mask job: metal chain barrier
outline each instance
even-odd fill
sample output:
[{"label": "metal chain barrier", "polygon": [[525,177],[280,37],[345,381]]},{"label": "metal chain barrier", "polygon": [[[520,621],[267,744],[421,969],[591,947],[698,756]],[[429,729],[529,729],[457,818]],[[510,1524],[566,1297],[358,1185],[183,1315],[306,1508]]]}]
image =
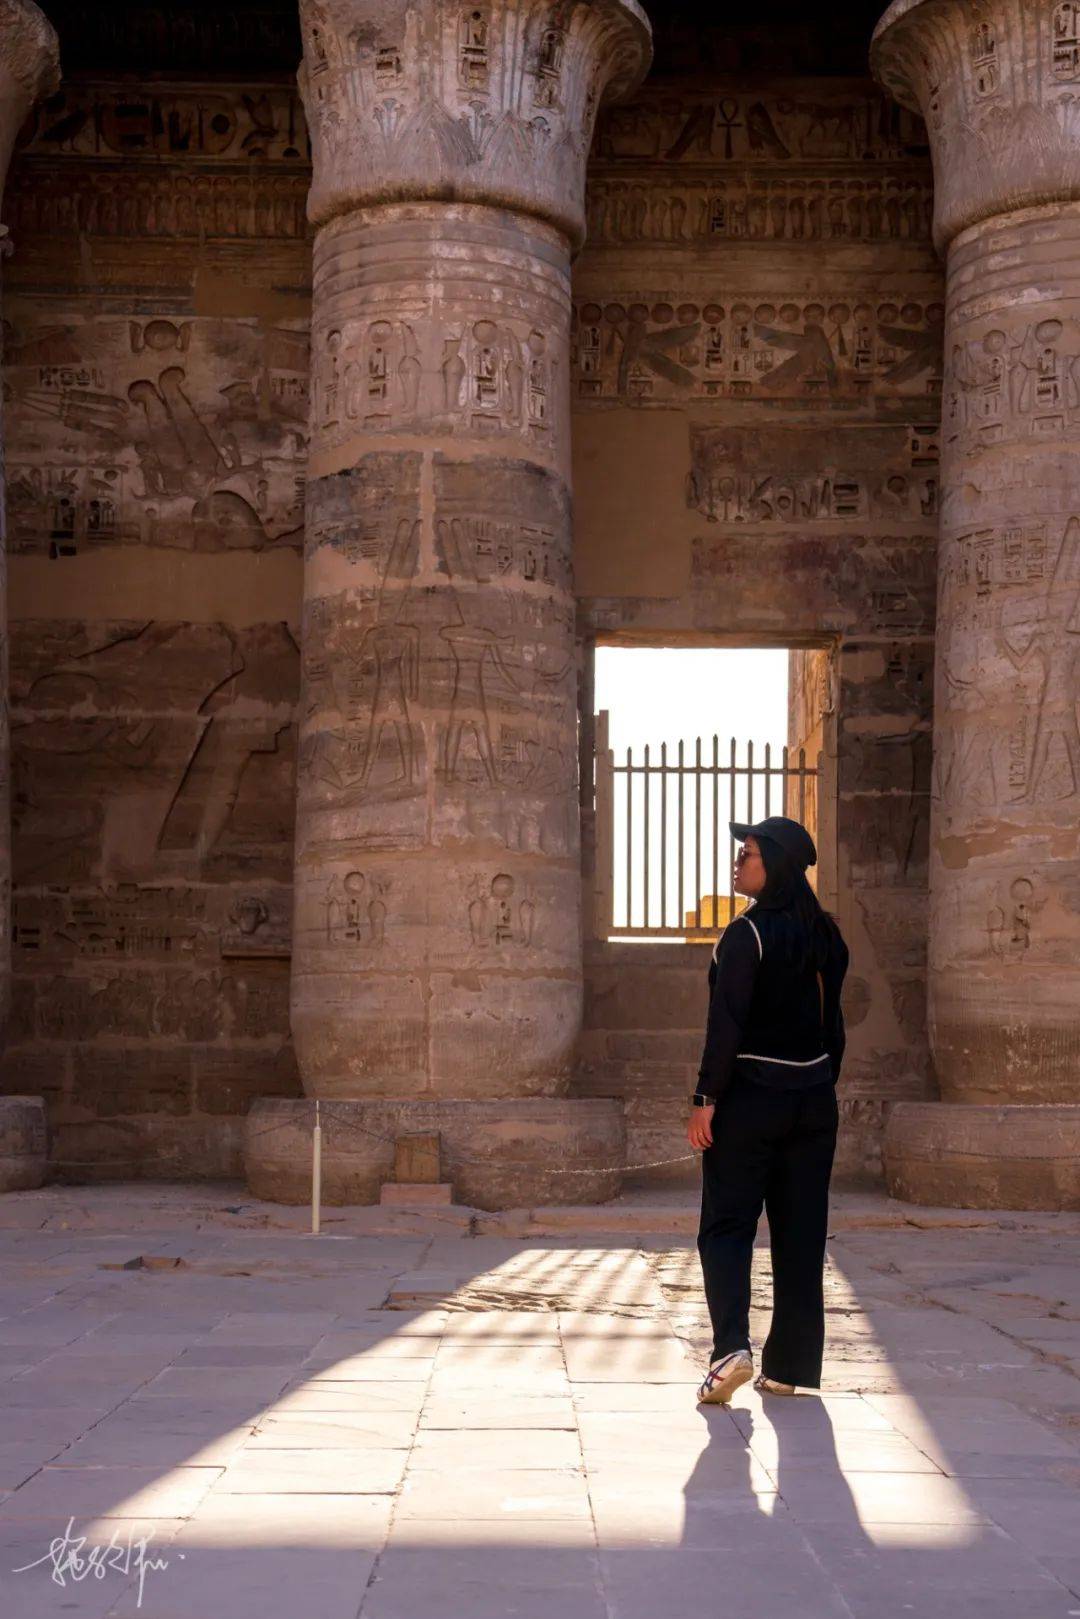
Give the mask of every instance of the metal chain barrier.
[{"label": "metal chain barrier", "polygon": [[[391,1146],[395,1145],[396,1138],[361,1124],[349,1116],[335,1113],[333,1104],[319,1100],[319,1109],[322,1114],[358,1133]],[[50,1166],[60,1168],[78,1167],[97,1168],[138,1167],[145,1163],[145,1158],[133,1159],[87,1160],[51,1159]],[[630,1173],[662,1167],[671,1167],[700,1159],[700,1153],[693,1152],[677,1157],[618,1166],[618,1173]],[[245,1137],[245,1143],[283,1130],[297,1128],[293,1119],[262,1127]],[[555,1168],[548,1169],[549,1174],[567,1176],[589,1176],[612,1171],[599,1168]],[[490,1159],[454,1154],[453,1162],[483,1167],[490,1163]],[[314,1110],[316,1106],[316,1099],[305,1099],[305,1105]],[[166,1162],[170,1157],[177,1159],[179,1154],[163,1154]]]}]

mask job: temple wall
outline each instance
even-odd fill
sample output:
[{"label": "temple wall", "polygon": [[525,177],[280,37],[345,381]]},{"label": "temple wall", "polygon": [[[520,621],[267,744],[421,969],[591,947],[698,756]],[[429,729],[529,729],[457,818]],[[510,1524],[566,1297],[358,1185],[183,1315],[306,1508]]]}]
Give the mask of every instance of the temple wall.
[{"label": "temple wall", "polygon": [[[845,1000],[850,1039],[841,1092],[841,1167],[848,1176],[876,1175],[887,1104],[930,1093],[925,1024],[925,922],[943,276],[930,244],[931,175],[918,119],[885,104],[867,81],[651,81],[634,103],[610,113],[592,153],[590,240],[575,272],[576,562],[580,621],[585,640],[746,644],[818,648],[831,664],[836,846],[825,853],[833,875],[823,901],[836,910],[855,957]],[[621,997],[615,988],[626,947],[593,943],[580,1086],[596,1095],[621,1084],[631,1099],[631,1157],[679,1150],[679,1130],[662,1130],[663,1102],[677,1109],[693,1072],[688,1011],[677,1014],[683,1029],[672,1032],[643,1026],[642,997]],[[683,1004],[701,1016],[688,963],[684,993],[651,998],[667,1022]],[[647,1120],[640,1094],[653,1074]]]},{"label": "temple wall", "polygon": [[[252,1097],[301,1094],[288,1036],[289,928],[311,269],[304,203],[310,169],[303,120],[291,86],[269,77],[262,84],[130,86],[71,80],[33,123],[12,172],[7,215],[17,250],[6,271],[14,858],[14,1004],[3,1088],[47,1095],[57,1159],[155,1175],[235,1173],[241,1120]],[[605,118],[592,160],[590,243],[575,269],[574,430],[579,631],[584,649],[598,639],[771,644],[816,649],[832,668],[838,793],[834,901],[856,957],[847,1000],[851,1042],[843,1089],[844,1161],[853,1172],[874,1171],[882,1113],[890,1099],[928,1095],[924,1000],[926,846],[942,281],[928,238],[931,181],[918,120],[885,104],[864,80],[658,83]],[[632,1152],[665,1146],[693,1070],[704,951],[662,962],[672,986],[666,1029],[644,1029],[625,948],[586,944],[586,1022],[577,1092],[629,1096]]]},{"label": "temple wall", "polygon": [[288,1033],[289,928],[307,391],[310,252],[304,216],[309,154],[298,99],[288,85],[159,85],[143,96],[124,85],[69,81],[26,130],[5,210],[15,244],[6,299],[14,854],[14,1004],[3,1084],[47,1096],[55,1155],[79,1179],[103,1162],[130,1176],[235,1173],[240,1123],[253,1096],[300,1093]]}]

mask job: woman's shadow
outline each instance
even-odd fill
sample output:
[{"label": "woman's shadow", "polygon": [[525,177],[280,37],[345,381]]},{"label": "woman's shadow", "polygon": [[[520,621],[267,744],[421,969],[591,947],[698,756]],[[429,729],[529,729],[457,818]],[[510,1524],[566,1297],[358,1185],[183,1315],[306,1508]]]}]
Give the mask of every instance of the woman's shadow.
[{"label": "woman's shadow", "polygon": [[826,1573],[815,1543],[825,1535],[845,1562],[878,1555],[873,1541],[863,1527],[858,1507],[839,1459],[835,1426],[827,1406],[816,1395],[766,1397],[766,1404],[755,1395],[739,1406],[699,1408],[710,1437],[684,1487],[685,1503],[682,1548],[712,1553],[728,1551],[723,1570],[724,1599],[734,1602],[743,1597],[755,1609],[769,1597],[798,1600],[807,1614],[836,1611],[837,1583]]}]

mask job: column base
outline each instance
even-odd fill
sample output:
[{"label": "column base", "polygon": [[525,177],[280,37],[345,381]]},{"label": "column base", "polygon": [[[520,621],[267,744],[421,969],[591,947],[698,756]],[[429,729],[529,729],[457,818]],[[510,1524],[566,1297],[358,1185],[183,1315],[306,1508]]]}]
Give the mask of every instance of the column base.
[{"label": "column base", "polygon": [[48,1143],[47,1118],[44,1098],[15,1095],[0,1097],[0,1192],[35,1189],[45,1182],[48,1166]]},{"label": "column base", "polygon": [[[601,1203],[613,1199],[621,1188],[626,1142],[622,1101],[615,1099],[409,1100],[324,1101],[321,1105],[322,1203],[331,1206],[378,1204],[383,1184],[393,1180],[395,1140],[408,1132],[438,1132],[441,1138],[442,1175],[452,1183],[454,1202],[488,1211],[543,1205]],[[313,1100],[257,1099],[247,1115],[243,1153],[248,1188],[259,1198],[287,1204],[305,1204],[311,1199]]]},{"label": "column base", "polygon": [[971,1208],[1063,1211],[1080,1209],[1080,1105],[986,1105],[940,1102],[900,1102],[891,1109],[884,1134],[884,1162],[887,1187],[892,1197],[917,1204]]}]

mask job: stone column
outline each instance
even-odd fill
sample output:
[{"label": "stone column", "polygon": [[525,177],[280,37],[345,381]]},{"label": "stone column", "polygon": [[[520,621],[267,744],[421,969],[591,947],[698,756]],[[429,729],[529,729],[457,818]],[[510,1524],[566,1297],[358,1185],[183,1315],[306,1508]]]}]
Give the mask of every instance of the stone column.
[{"label": "stone column", "polygon": [[[302,696],[295,876],[292,1024],[306,1093],[338,1103],[327,1117],[390,1133],[402,1125],[440,1130],[458,1195],[490,1206],[537,1197],[613,1193],[621,1129],[617,1105],[564,1101],[582,1004],[575,615],[571,551],[569,396],[570,260],[583,241],[585,166],[599,103],[635,87],[649,61],[649,26],[636,0],[300,0],[305,53],[299,76],[313,143],[314,286]],[[581,1159],[607,1169],[606,1178],[551,1177],[552,1166]],[[490,1175],[454,1159],[458,1137],[471,1158],[493,1149]],[[352,1198],[373,1195],[374,1184],[338,1188]],[[529,1139],[506,1146],[519,1124]]]},{"label": "stone column", "polygon": [[[0,0],[0,202],[17,133],[36,100],[54,92],[60,82],[58,37],[40,9],[30,0]],[[6,501],[2,409],[0,405],[0,1047],[2,1051],[10,1003],[10,911],[11,879],[6,546]],[[40,1184],[45,1171],[45,1130],[44,1103],[37,1097],[0,1097],[0,1190],[19,1189]],[[0,264],[10,250],[6,225],[0,224]]]},{"label": "stone column", "polygon": [[936,673],[929,977],[932,1049],[945,1106],[903,1103],[891,1118],[885,1147],[894,1191],[917,1200],[983,1206],[1080,1207],[1080,322],[1080,5],[1004,0],[895,0],[877,28],[872,49],[873,70],[892,95],[926,117],[935,165],[935,235],[947,260],[948,280]]}]

